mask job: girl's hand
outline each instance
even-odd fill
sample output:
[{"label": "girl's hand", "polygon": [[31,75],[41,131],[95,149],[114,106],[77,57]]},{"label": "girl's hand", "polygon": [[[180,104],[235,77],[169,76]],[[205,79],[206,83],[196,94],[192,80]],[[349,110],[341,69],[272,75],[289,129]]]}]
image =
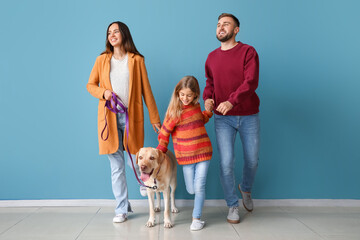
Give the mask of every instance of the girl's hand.
[{"label": "girl's hand", "polygon": [[110,100],[112,96],[112,92],[110,90],[106,90],[104,93],[104,99],[106,100]]},{"label": "girl's hand", "polygon": [[156,123],[151,125],[153,125],[153,127],[154,131],[158,134],[161,128],[161,123]]}]

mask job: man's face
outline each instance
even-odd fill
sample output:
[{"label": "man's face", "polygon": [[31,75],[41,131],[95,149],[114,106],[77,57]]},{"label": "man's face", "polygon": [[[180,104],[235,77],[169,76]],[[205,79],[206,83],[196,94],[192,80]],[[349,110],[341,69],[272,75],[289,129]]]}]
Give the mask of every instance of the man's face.
[{"label": "man's face", "polygon": [[219,41],[224,42],[228,41],[230,39],[239,32],[239,27],[235,26],[235,24],[234,20],[230,17],[222,17],[218,22],[216,32],[216,36]]}]

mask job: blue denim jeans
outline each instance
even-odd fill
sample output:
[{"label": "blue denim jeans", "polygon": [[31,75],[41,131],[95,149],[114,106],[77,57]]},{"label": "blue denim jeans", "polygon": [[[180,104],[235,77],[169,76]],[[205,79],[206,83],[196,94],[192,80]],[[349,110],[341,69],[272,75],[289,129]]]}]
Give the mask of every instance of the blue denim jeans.
[{"label": "blue denim jeans", "polygon": [[[126,119],[125,114],[117,113],[117,123],[119,139],[119,149],[115,153],[107,155],[110,161],[111,170],[112,188],[115,199],[117,204],[115,210],[115,214],[127,214],[128,212],[132,212],[130,204],[128,200],[128,192],[126,179],[125,168],[125,160],[123,148],[123,135],[126,124]],[[127,160],[127,164],[132,168],[131,160],[128,155]],[[138,168],[136,164],[134,164],[136,168],[137,172],[139,172]],[[133,154],[132,158],[135,162],[135,157]],[[128,154],[125,152],[126,156]]]},{"label": "blue denim jeans", "polygon": [[217,144],[220,156],[220,178],[223,189],[226,202],[228,207],[238,206],[238,197],[236,193],[236,188],[234,170],[235,160],[234,153],[236,133],[239,132],[244,154],[244,162],[241,186],[242,190],[246,192],[251,192],[258,164],[260,139],[260,121],[259,114],[253,114],[255,115],[243,116],[229,116],[215,115],[214,119]]},{"label": "blue denim jeans", "polygon": [[202,214],[202,209],[204,204],[205,198],[205,189],[207,174],[210,162],[210,160],[206,161],[203,161],[195,164],[183,165],[183,171],[186,188],[189,194],[195,194],[194,205],[193,213],[191,217],[200,219]]}]

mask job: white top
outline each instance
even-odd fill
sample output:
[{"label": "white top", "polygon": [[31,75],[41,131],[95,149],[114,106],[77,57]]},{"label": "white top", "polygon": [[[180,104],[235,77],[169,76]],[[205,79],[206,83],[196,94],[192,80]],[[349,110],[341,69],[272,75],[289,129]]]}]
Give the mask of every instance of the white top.
[{"label": "white top", "polygon": [[117,94],[125,105],[127,107],[128,107],[129,97],[129,79],[128,58],[128,54],[126,54],[126,55],[122,60],[118,60],[113,57],[112,55],[111,62],[110,75],[110,79],[113,91]]}]

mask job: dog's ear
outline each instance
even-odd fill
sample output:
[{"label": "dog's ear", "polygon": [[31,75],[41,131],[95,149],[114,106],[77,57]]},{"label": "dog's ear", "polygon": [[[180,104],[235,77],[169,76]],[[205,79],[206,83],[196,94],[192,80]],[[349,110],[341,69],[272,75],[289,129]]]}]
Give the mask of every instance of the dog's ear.
[{"label": "dog's ear", "polygon": [[165,155],[161,150],[157,149],[156,150],[158,153],[159,158],[158,163],[161,164],[162,164],[165,158]]},{"label": "dog's ear", "polygon": [[136,164],[138,164],[138,160],[139,150],[136,154]]}]

